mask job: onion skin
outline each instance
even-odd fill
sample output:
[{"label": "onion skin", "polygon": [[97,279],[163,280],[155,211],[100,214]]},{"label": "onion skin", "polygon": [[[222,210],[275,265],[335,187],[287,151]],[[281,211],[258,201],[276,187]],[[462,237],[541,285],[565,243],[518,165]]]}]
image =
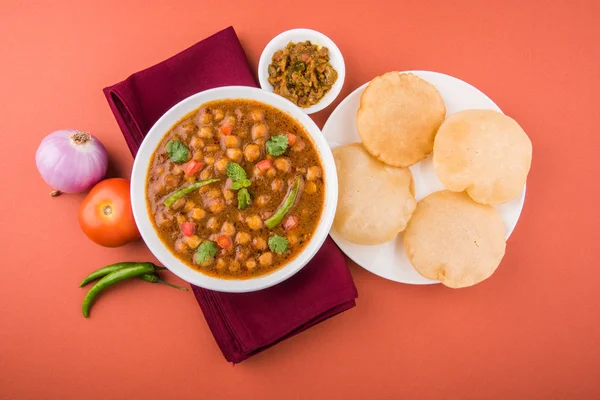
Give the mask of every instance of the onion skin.
[{"label": "onion skin", "polygon": [[60,130],[51,133],[43,139],[36,153],[36,165],[44,181],[56,191],[68,193],[80,193],[88,190],[105,177],[108,165],[108,159],[106,149],[98,139],[87,133],[76,130]]}]

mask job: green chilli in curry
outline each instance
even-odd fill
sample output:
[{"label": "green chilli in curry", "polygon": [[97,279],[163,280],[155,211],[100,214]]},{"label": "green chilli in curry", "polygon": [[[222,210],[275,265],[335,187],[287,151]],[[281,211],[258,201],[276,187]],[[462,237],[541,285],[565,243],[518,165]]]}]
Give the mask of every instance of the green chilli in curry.
[{"label": "green chilli in curry", "polygon": [[309,41],[304,42],[296,43],[291,42],[283,49],[278,51],[273,55],[271,63],[268,68],[269,82],[274,87],[274,92],[291,101],[301,107],[306,108],[318,103],[331,89],[339,76],[330,63],[329,51],[327,47],[314,45]]},{"label": "green chilli in curry", "polygon": [[281,267],[297,256],[312,237],[320,220],[324,204],[325,185],[321,160],[310,137],[300,124],[287,114],[263,103],[247,100],[221,100],[205,104],[179,121],[164,137],[151,157],[146,190],[148,210],[158,235],[169,250],[187,265],[209,275],[221,278],[244,279],[267,274]]}]

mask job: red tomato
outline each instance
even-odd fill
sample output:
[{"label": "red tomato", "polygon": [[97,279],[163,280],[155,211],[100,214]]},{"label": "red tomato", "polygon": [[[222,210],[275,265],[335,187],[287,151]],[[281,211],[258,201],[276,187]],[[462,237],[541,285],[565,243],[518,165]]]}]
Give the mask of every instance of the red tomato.
[{"label": "red tomato", "polygon": [[298,225],[298,221],[296,217],[294,216],[288,216],[285,221],[284,220],[283,226],[286,231],[289,231],[293,229]]},{"label": "red tomato", "polygon": [[181,227],[182,231],[185,236],[190,237],[194,234],[195,230],[195,224],[191,222],[183,222],[181,225]]},{"label": "red tomato", "polygon": [[256,164],[256,167],[262,172],[263,172],[271,168],[272,166],[272,164],[270,160],[262,160]]},{"label": "red tomato", "polygon": [[232,243],[231,238],[228,236],[224,235],[217,237],[217,243],[219,246],[220,247],[224,249],[231,247]]},{"label": "red tomato", "polygon": [[186,164],[184,168],[184,172],[186,176],[192,176],[202,169],[203,165],[203,163],[195,160],[191,160]]},{"label": "red tomato", "polygon": [[121,246],[140,237],[132,212],[130,196],[130,184],[128,180],[120,178],[113,178],[104,180],[95,185],[81,203],[78,216],[80,226],[84,233],[94,242],[105,247],[116,247]]},{"label": "red tomato", "polygon": [[287,133],[288,141],[289,146],[293,146],[296,141],[296,135],[295,135],[291,133]]}]

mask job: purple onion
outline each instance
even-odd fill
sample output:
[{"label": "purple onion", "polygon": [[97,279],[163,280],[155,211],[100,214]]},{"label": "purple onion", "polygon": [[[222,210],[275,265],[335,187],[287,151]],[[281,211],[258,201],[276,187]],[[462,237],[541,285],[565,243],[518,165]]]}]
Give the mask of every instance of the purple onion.
[{"label": "purple onion", "polygon": [[43,139],[36,153],[36,166],[42,177],[54,190],[50,195],[57,196],[62,192],[69,193],[79,193],[89,189],[105,177],[108,165],[108,159],[106,149],[98,139],[88,133],[75,130],[59,130],[50,134]]}]

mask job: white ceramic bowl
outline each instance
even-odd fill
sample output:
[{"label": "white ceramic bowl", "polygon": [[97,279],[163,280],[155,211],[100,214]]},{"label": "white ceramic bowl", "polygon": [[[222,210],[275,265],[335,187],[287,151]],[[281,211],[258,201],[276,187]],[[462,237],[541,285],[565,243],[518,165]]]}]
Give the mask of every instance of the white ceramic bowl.
[{"label": "white ceramic bowl", "polygon": [[[270,287],[291,277],[310,261],[325,240],[330,230],[336,210],[338,191],[337,173],[331,150],[316,124],[294,104],[279,96],[256,88],[231,86],[209,90],[190,96],[174,106],[161,117],[150,130],[141,145],[134,162],[131,180],[131,198],[134,217],[142,237],[150,250],[160,262],[172,272],[189,283],[208,289],[225,292],[250,292]],[[159,238],[150,219],[146,201],[146,182],[151,155],[169,129],[183,117],[207,102],[221,99],[248,99],[262,102],[289,114],[301,124],[312,138],[320,155],[324,169],[325,183],[325,204],[321,219],[311,240],[297,257],[281,268],[267,275],[245,280],[228,280],[211,277],[187,266],[171,253]]]},{"label": "white ceramic bowl", "polygon": [[345,63],[341,52],[334,42],[325,35],[319,32],[308,29],[293,29],[281,33],[271,40],[267,45],[263,51],[260,58],[258,68],[258,75],[260,84],[263,89],[272,92],[274,87],[268,82],[268,67],[271,62],[273,54],[278,50],[285,48],[290,41],[295,43],[309,40],[314,44],[327,47],[329,49],[330,63],[337,72],[339,77],[329,92],[316,104],[307,108],[301,108],[306,114],[311,114],[322,110],[332,103],[339,94],[343,86],[345,78]]}]

